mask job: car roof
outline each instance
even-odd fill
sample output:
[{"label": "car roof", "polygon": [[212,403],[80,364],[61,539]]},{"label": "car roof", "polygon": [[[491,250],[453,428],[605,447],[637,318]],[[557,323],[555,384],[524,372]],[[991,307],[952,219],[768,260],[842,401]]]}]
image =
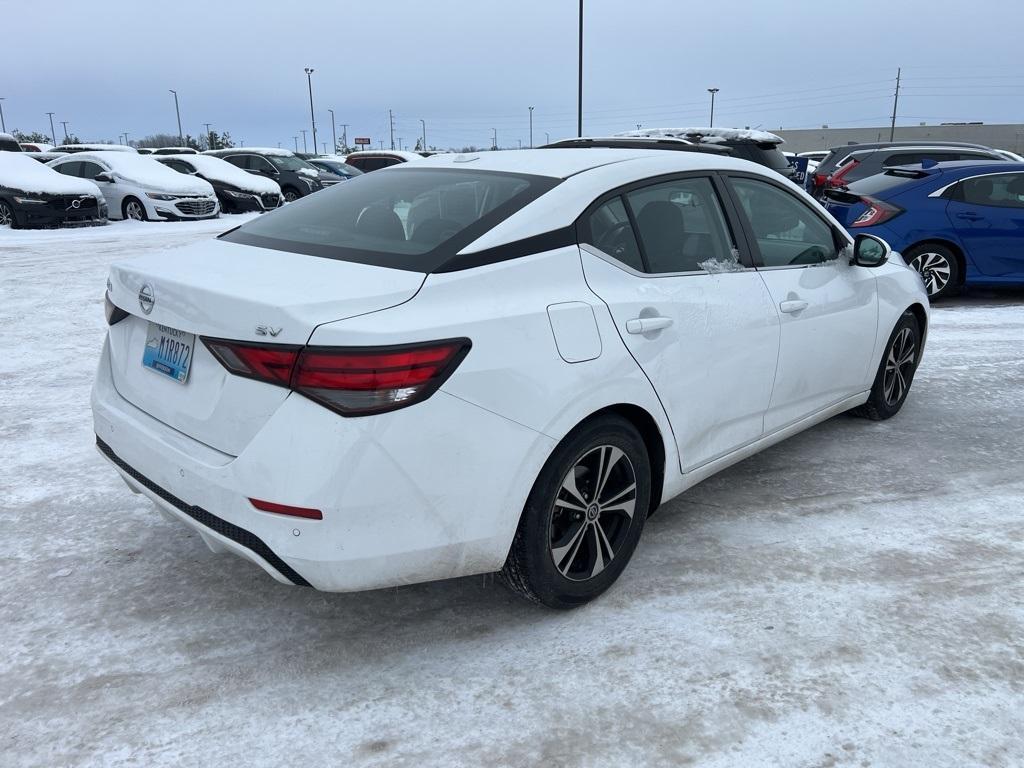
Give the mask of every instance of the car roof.
[{"label": "car roof", "polygon": [[[934,168],[944,173],[957,173],[976,170],[985,171],[992,170],[999,173],[1018,173],[1024,171],[1024,163],[994,159],[988,160],[964,160],[941,162],[925,167],[925,169]],[[918,170],[922,168],[922,163],[886,167],[888,171],[895,168]]]},{"label": "car roof", "polygon": [[252,147],[235,147],[231,148],[204,151],[200,154],[216,156],[227,156],[235,154],[251,154],[277,156],[296,156],[294,152],[278,148]]},{"label": "car roof", "polygon": [[401,158],[407,161],[419,161],[424,159],[423,156],[415,152],[400,150],[359,150],[347,154],[345,157],[370,157],[374,156],[397,157]]},{"label": "car roof", "polygon": [[976,143],[933,140],[920,140],[908,140],[877,142],[870,142],[841,145],[830,148],[830,152],[848,152],[889,148],[905,148],[912,147],[935,148],[944,148],[948,147],[957,148],[990,149],[988,146]]}]

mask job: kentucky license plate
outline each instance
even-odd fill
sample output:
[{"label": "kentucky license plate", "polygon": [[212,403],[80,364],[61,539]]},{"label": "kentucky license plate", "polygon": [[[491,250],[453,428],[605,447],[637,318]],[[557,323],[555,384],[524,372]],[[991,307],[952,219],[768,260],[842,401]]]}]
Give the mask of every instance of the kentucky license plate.
[{"label": "kentucky license plate", "polygon": [[195,344],[195,334],[185,332],[149,321],[142,363],[144,367],[165,375],[183,384],[187,381]]}]

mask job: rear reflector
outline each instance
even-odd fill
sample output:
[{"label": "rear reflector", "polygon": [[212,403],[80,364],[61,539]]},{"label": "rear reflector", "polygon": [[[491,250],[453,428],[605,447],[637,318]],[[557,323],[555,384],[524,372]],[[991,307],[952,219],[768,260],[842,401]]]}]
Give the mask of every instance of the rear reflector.
[{"label": "rear reflector", "polygon": [[320,510],[310,508],[294,507],[250,498],[249,501],[254,507],[262,511],[302,518],[321,520],[323,516]]},{"label": "rear reflector", "polygon": [[108,325],[113,325],[128,317],[129,313],[116,306],[111,300],[108,292],[105,296],[105,314]]},{"label": "rear reflector", "polygon": [[384,347],[300,347],[284,345],[269,345],[204,338],[204,343],[221,364],[234,374],[289,388],[342,415],[351,416],[369,415],[398,409],[426,399],[448,378],[471,348],[470,340],[463,338]]}]

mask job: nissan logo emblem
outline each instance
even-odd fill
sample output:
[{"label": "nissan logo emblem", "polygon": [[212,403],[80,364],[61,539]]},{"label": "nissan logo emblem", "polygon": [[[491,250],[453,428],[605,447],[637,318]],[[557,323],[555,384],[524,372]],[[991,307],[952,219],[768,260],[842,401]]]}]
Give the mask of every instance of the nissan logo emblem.
[{"label": "nissan logo emblem", "polygon": [[138,295],[139,304],[144,314],[149,315],[152,311],[155,304],[155,293],[152,285],[146,282],[140,289]]}]

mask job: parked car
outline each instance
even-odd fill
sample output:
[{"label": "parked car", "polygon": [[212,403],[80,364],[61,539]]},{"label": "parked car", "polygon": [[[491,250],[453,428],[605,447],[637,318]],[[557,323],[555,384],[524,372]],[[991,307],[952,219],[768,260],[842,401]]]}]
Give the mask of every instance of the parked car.
[{"label": "parked car", "polygon": [[96,152],[118,152],[138,154],[136,148],[127,145],[115,144],[64,144],[59,146],[58,150],[67,153]]},{"label": "parked car", "polygon": [[152,154],[157,155],[183,155],[181,154],[192,155],[199,154],[199,151],[191,147],[184,146],[180,147],[167,147],[155,148],[152,150]]},{"label": "parked car", "polygon": [[157,161],[180,173],[195,176],[208,182],[214,189],[220,204],[221,211],[225,213],[236,213],[271,210],[278,207],[284,202],[279,185],[271,179],[248,173],[221,158],[195,154],[153,157]]},{"label": "parked car", "polygon": [[85,180],[68,178],[33,160],[30,153],[0,151],[0,227],[20,228],[37,227],[78,226],[93,224],[105,224],[107,220],[107,205],[96,184]]},{"label": "parked car", "polygon": [[392,150],[363,150],[350,153],[345,158],[346,163],[365,173],[408,162],[419,162],[425,158],[415,152]]},{"label": "parked car", "polygon": [[976,159],[1004,159],[993,150],[983,145],[952,142],[922,142],[901,141],[858,144],[835,148],[822,160],[811,179],[808,189],[811,194],[820,198],[828,188],[836,188],[882,172],[887,167],[918,163],[927,158],[937,162]]},{"label": "parked car", "polygon": [[201,179],[182,175],[151,158],[125,152],[91,152],[71,154],[51,162],[48,166],[62,174],[96,181],[109,205],[111,218],[142,220],[188,220],[213,218],[219,215],[219,206],[212,185]]},{"label": "parked car", "polygon": [[52,151],[54,149],[54,145],[41,143],[27,142],[21,142],[20,145],[23,152],[30,153],[43,153]]},{"label": "parked car", "polygon": [[22,148],[13,135],[5,133],[0,133],[0,151],[13,152],[23,152]]},{"label": "parked car", "polygon": [[321,170],[294,155],[294,153],[280,149],[246,147],[205,151],[203,154],[219,157],[251,174],[267,177],[278,183],[286,201],[290,202],[345,180],[340,177]]},{"label": "parked car", "polygon": [[364,173],[354,166],[350,165],[339,158],[333,157],[315,157],[306,160],[312,165],[323,171],[328,172],[341,177],[347,180]]},{"label": "parked car", "polygon": [[772,169],[787,178],[793,178],[797,171],[789,162],[780,149],[784,141],[780,136],[761,130],[705,127],[684,127],[680,128],[646,129],[626,132],[616,135],[627,137],[663,137],[684,139],[694,143],[707,144],[728,148],[733,156],[750,161]]},{"label": "parked car", "polygon": [[43,164],[47,164],[56,158],[67,156],[69,153],[58,151],[50,151],[46,152],[26,152],[25,154],[32,159]]},{"label": "parked car", "polygon": [[826,192],[826,208],[852,232],[873,233],[887,240],[922,277],[932,300],[957,292],[965,284],[985,285],[1024,284],[1024,163],[963,161],[899,167],[850,185],[848,189]]},{"label": "parked car", "polygon": [[824,209],[792,184],[754,163],[713,154],[596,148],[523,150],[433,157],[359,179],[242,225],[215,239],[114,264],[109,274],[108,333],[91,398],[98,446],[130,486],[197,531],[210,547],[247,557],[281,582],[342,592],[501,570],[511,588],[550,607],[573,607],[596,597],[618,578],[638,542],[646,517],[662,502],[745,457],[849,408],[880,420],[899,412],[925,343],[929,305],[920,278],[875,237],[852,239]]},{"label": "parked car", "polygon": [[816,150],[798,153],[797,154],[798,157],[805,157],[817,164],[821,162],[828,155],[830,150]]},{"label": "parked car", "polygon": [[581,148],[615,148],[632,150],[643,149],[657,149],[662,150],[699,152],[731,156],[732,152],[728,148],[710,144],[703,144],[691,142],[684,139],[657,137],[616,137],[584,137],[564,139],[541,146],[544,149]]}]

